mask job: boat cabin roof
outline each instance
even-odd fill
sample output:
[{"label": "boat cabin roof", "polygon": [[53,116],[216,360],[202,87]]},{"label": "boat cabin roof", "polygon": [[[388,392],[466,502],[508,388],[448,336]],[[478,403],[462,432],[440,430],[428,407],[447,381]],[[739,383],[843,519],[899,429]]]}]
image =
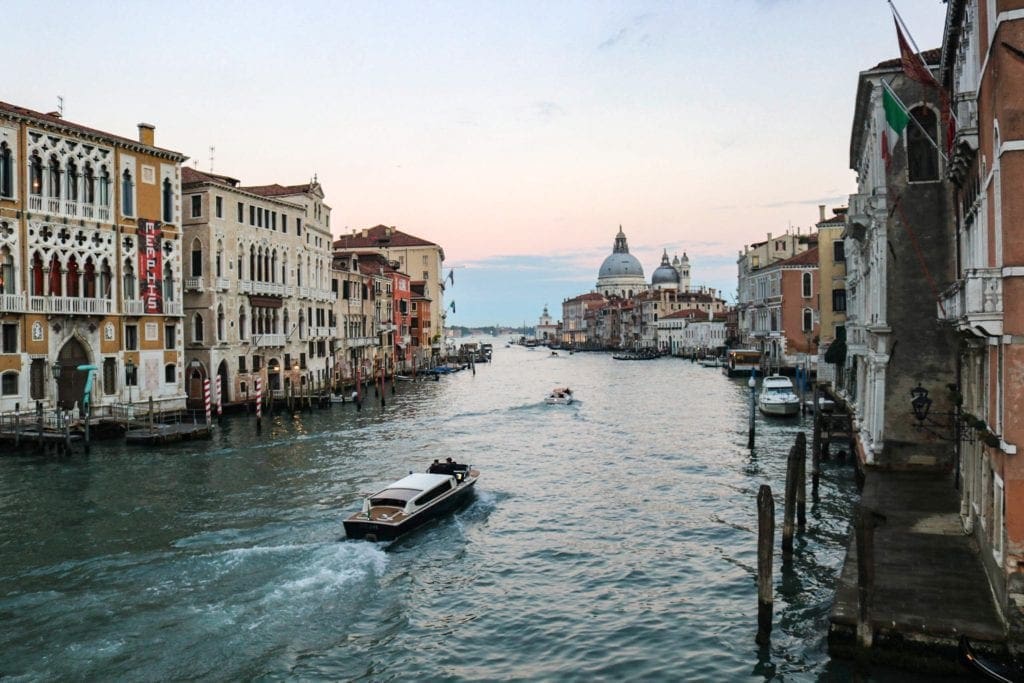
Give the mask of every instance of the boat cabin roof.
[{"label": "boat cabin roof", "polygon": [[450,479],[450,475],[427,473],[413,473],[393,483],[385,490],[372,497],[379,497],[384,496],[409,500],[422,492],[430,489]]},{"label": "boat cabin roof", "polygon": [[792,388],[793,384],[790,378],[783,376],[774,375],[764,378],[761,385],[765,388]]}]

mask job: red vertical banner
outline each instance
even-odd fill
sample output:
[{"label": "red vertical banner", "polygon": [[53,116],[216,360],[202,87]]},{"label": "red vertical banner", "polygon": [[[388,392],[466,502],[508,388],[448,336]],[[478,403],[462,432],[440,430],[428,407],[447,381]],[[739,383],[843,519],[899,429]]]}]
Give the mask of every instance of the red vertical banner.
[{"label": "red vertical banner", "polygon": [[138,232],[140,242],[138,252],[141,296],[144,304],[144,312],[148,314],[157,314],[163,312],[162,298],[162,263],[160,223],[140,218]]}]

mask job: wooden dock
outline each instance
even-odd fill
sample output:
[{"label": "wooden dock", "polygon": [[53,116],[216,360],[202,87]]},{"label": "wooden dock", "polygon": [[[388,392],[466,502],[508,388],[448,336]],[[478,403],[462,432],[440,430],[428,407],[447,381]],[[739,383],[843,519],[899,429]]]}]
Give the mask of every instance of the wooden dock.
[{"label": "wooden dock", "polygon": [[130,426],[125,434],[127,444],[142,445],[151,445],[191,440],[212,438],[213,426],[205,423],[189,423],[178,422],[167,424],[159,423]]},{"label": "wooden dock", "polygon": [[[858,532],[868,537],[864,555],[872,561],[858,565],[858,541],[856,533],[851,539],[830,616],[829,651],[834,656],[863,659],[923,671],[938,673],[962,673],[957,664],[957,640],[962,633],[990,653],[1006,653],[1006,636],[973,539],[962,531],[959,515],[959,505],[951,474],[930,472],[879,472],[870,470],[866,473],[861,506],[873,514],[873,529]],[[862,620],[860,597],[864,596],[866,606]],[[858,637],[858,622],[865,622]]]}]

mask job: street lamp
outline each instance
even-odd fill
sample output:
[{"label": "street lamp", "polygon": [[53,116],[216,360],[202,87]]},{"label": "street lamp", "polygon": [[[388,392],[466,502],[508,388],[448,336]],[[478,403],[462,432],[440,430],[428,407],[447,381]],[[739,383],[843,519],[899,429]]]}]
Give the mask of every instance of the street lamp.
[{"label": "street lamp", "polygon": [[129,404],[132,404],[132,387],[135,380],[136,367],[134,363],[131,359],[125,361],[126,377],[126,383],[128,387],[128,392]]}]

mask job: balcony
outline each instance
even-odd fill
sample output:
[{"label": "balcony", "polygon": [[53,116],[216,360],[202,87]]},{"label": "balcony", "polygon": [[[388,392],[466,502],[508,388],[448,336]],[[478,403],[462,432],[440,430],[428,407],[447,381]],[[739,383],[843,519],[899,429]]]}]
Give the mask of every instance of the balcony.
[{"label": "balcony", "polygon": [[203,293],[204,289],[203,282],[201,277],[190,277],[184,279],[184,289],[186,292],[190,291]]},{"label": "balcony", "polygon": [[[135,316],[139,316],[146,315],[143,300],[129,299],[124,301],[123,310],[124,315]],[[163,300],[163,308],[162,315],[175,316],[179,316],[183,315],[182,303],[180,301],[168,300]]]},{"label": "balcony", "polygon": [[350,337],[343,340],[344,343],[347,348],[356,348],[372,346],[378,346],[378,341],[377,337]]},{"label": "balcony", "polygon": [[144,314],[144,305],[143,301],[134,299],[124,300],[124,314],[126,315],[139,316]]},{"label": "balcony", "polygon": [[74,297],[39,296],[30,296],[29,301],[29,310],[34,313],[88,315],[105,315],[113,312],[113,303],[110,299]]},{"label": "balcony", "polygon": [[246,280],[241,280],[239,283],[239,292],[255,295],[285,296],[285,285],[279,283],[275,283]]},{"label": "balcony", "polygon": [[228,291],[230,282],[227,278],[221,277],[216,277],[214,284],[216,290],[221,292]]},{"label": "balcony", "polygon": [[264,334],[257,334],[253,336],[255,346],[260,347],[281,347],[285,345],[286,337],[284,334],[273,334],[268,333]]},{"label": "balcony", "polygon": [[337,328],[328,326],[313,326],[309,328],[309,338],[332,338],[336,337]]},{"label": "balcony", "polygon": [[20,294],[0,294],[0,313],[22,313],[27,312],[28,308],[25,293]]},{"label": "balcony", "polygon": [[111,207],[55,197],[46,197],[36,194],[29,194],[29,211],[42,212],[52,216],[57,216],[95,220],[103,222],[111,222]]},{"label": "balcony", "polygon": [[979,268],[965,271],[964,277],[946,289],[941,295],[937,313],[939,320],[953,324],[961,331],[967,331],[979,336],[1001,336],[1003,332],[1003,312],[1002,277],[999,268]]}]

